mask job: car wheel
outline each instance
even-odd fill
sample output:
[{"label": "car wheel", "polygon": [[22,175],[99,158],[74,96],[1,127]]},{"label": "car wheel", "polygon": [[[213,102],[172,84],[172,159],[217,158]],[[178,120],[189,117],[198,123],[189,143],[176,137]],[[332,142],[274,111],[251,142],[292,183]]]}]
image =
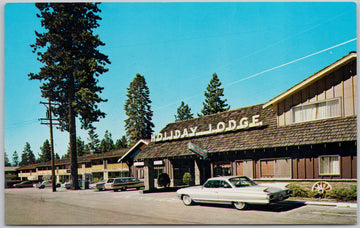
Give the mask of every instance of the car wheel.
[{"label": "car wheel", "polygon": [[241,210],[245,209],[247,205],[246,203],[242,202],[234,202],[233,204],[236,209]]},{"label": "car wheel", "polygon": [[190,196],[188,195],[183,195],[182,198],[183,203],[187,206],[194,204],[193,203],[193,202]]},{"label": "car wheel", "polygon": [[39,186],[39,189],[44,189],[45,187],[46,186],[43,185]]}]

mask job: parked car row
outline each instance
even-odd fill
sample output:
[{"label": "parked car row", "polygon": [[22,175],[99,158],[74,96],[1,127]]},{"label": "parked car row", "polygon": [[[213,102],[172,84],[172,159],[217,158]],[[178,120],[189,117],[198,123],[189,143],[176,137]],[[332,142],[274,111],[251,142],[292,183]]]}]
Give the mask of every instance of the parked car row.
[{"label": "parked car row", "polygon": [[[197,203],[231,204],[236,208],[240,210],[244,209],[250,204],[268,204],[284,200],[291,196],[292,192],[288,187],[287,183],[256,184],[253,180],[245,176],[225,176],[221,177],[210,178],[201,186],[195,186],[183,188],[177,190],[177,195],[183,202],[187,206]],[[121,191],[131,188],[138,190],[145,187],[144,182],[136,178],[130,177],[119,177],[117,178],[111,178],[94,183],[93,187],[100,191],[106,190]],[[45,181],[39,184],[35,184],[34,186],[40,189],[52,186],[52,181]],[[15,187],[31,187],[34,183],[30,181],[25,181],[15,185]],[[86,181],[84,187],[82,180],[79,178],[78,183],[81,188],[85,187],[85,189],[89,189],[89,181]],[[70,181],[65,184],[65,189],[70,189]],[[60,187],[60,183],[57,183],[56,187]]]}]

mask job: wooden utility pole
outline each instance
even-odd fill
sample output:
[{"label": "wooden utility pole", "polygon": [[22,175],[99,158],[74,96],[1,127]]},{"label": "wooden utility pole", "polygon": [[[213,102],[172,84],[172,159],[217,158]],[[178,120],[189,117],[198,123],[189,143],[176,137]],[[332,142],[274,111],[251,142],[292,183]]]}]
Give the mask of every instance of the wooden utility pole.
[{"label": "wooden utility pole", "polygon": [[[58,123],[53,123],[52,114],[52,104],[49,97],[48,102],[49,103],[41,102],[40,102],[41,104],[48,105],[47,109],[48,113],[47,114],[47,118],[42,118],[39,120],[44,121],[50,121],[48,122],[41,122],[41,124],[49,125],[50,129],[50,145],[51,161],[52,179],[52,191],[55,192],[56,192],[56,185],[55,166],[54,150],[53,141],[53,133],[52,126],[54,125],[58,125]],[[56,118],[55,121],[57,121]]]}]

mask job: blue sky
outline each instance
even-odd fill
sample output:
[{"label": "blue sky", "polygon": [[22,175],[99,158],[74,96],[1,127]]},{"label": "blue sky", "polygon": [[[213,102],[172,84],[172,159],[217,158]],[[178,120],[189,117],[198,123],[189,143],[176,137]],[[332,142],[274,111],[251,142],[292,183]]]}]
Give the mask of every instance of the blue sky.
[{"label": "blue sky", "polygon": [[[100,77],[100,85],[105,87],[101,97],[109,100],[99,107],[108,115],[95,124],[100,139],[102,139],[106,130],[110,130],[114,141],[125,134],[124,121],[127,117],[124,110],[127,88],[137,73],[144,75],[149,86],[156,134],[167,124],[174,121],[174,116],[182,100],[189,105],[194,114],[200,113],[206,87],[215,71],[221,80],[225,97],[232,109],[263,103],[267,101],[352,51],[356,51],[356,4],[349,2],[308,2],[247,3],[243,2],[173,3],[159,3],[101,3],[100,26],[95,32],[106,45],[100,50],[110,58],[109,71]],[[41,105],[40,81],[28,81],[28,72],[39,73],[40,65],[30,47],[35,41],[35,30],[42,31],[40,21],[36,16],[37,10],[33,3],[10,3],[5,6],[5,56],[5,94],[5,150],[10,160],[15,149],[21,155],[27,141],[37,156],[44,141],[49,137],[49,126],[39,124],[38,118],[45,117],[45,106]],[[54,129],[55,153],[62,155],[66,153],[68,144],[68,133]],[[78,129],[77,134],[87,143],[87,131]]]}]

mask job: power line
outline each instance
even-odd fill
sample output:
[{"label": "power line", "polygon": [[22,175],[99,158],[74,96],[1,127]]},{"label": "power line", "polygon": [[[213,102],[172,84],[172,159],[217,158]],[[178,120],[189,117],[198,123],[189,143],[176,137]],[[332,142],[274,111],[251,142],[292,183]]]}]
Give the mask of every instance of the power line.
[{"label": "power line", "polygon": [[[255,77],[265,73],[269,72],[273,70],[278,69],[291,64],[308,58],[324,52],[335,48],[357,40],[357,38],[355,38],[341,43],[322,50],[316,52],[308,55],[291,61],[274,67],[268,69],[251,75],[247,77],[241,79],[230,83],[226,85],[224,85],[224,88],[238,83]],[[168,104],[162,106],[155,109],[153,110],[158,110],[172,105],[174,104],[178,104],[182,101],[184,100],[188,100],[201,95],[202,94],[197,94],[199,95],[194,95],[183,99],[176,102],[172,102]]]},{"label": "power line", "polygon": [[229,86],[237,83],[243,81],[247,80],[260,75],[267,72],[283,67],[288,65],[313,56],[321,53],[335,48],[346,44],[353,41],[357,40],[357,38],[356,38],[349,40],[339,44],[333,46],[322,50],[308,55],[291,61],[284,64],[278,65],[280,66],[273,67],[258,73],[251,75],[247,77],[233,82],[226,85],[227,86]]}]

